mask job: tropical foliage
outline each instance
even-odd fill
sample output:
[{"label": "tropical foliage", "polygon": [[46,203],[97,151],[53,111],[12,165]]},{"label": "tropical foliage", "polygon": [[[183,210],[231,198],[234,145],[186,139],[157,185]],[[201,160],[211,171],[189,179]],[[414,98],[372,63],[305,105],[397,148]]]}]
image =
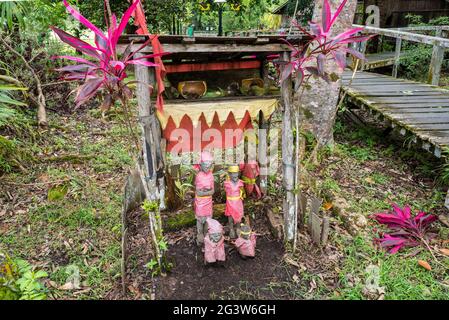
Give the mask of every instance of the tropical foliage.
[{"label": "tropical foliage", "polygon": [[39,281],[48,276],[47,273],[41,270],[35,270],[35,268],[26,261],[21,259],[12,259],[7,255],[0,253],[0,300],[14,300],[18,299],[23,300],[42,300],[46,298],[47,294],[47,288]]},{"label": "tropical foliage", "polygon": [[128,65],[142,65],[150,67],[157,65],[145,59],[151,59],[162,54],[144,55],[136,58],[135,54],[147,46],[151,39],[148,40],[136,50],[132,51],[132,44],[129,44],[121,58],[118,57],[117,48],[118,41],[134,11],[140,0],[134,1],[124,14],[119,24],[114,14],[108,23],[108,31],[106,35],[96,26],[68,4],[67,0],[63,0],[64,4],[71,15],[82,24],[95,34],[95,46],[79,39],[56,27],[51,28],[61,40],[84,54],[87,58],[66,55],[56,56],[55,58],[65,59],[78,63],[74,65],[68,65],[57,70],[63,73],[62,79],[69,81],[81,81],[84,83],[78,88],[75,100],[77,107],[92,99],[99,91],[105,90],[105,98],[102,107],[103,110],[107,110],[114,104],[115,100],[120,100],[123,102],[132,97],[132,92],[129,86],[129,82],[125,82],[127,75],[125,70]]},{"label": "tropical foliage", "polygon": [[[346,65],[346,54],[348,53],[358,59],[364,59],[364,55],[353,49],[348,47],[348,44],[367,41],[371,36],[364,36],[356,35],[364,28],[353,28],[339,34],[334,37],[329,37],[330,31],[346,4],[348,0],[343,0],[334,14],[332,14],[328,0],[324,0],[321,23],[314,22],[310,22],[310,31],[304,28],[294,20],[293,22],[296,27],[307,35],[310,39],[304,46],[296,47],[287,41],[292,50],[291,61],[284,68],[281,77],[282,82],[293,73],[297,74],[296,89],[297,91],[305,79],[313,75],[321,77],[329,82],[334,77],[325,70],[326,62],[333,59],[342,70]],[[309,62],[316,62],[316,66],[311,66]]]},{"label": "tropical foliage", "polygon": [[411,210],[409,206],[405,206],[404,208],[400,208],[397,204],[393,204],[393,210],[388,212],[374,214],[373,218],[379,223],[387,226],[388,230],[384,235],[376,240],[382,248],[388,249],[391,254],[395,253],[405,247],[411,247],[427,243],[429,237],[428,233],[431,223],[437,220],[437,216],[420,211],[416,216],[411,215]]}]

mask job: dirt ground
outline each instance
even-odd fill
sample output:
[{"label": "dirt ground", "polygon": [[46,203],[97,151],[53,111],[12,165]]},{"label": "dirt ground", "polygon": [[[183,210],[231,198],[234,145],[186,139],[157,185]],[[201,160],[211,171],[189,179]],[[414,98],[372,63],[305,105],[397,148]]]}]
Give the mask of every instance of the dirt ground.
[{"label": "dirt ground", "polygon": [[[270,283],[290,282],[295,270],[283,260],[285,254],[283,244],[272,236],[268,228],[267,219],[263,212],[259,212],[252,224],[253,231],[257,233],[257,241],[256,258],[243,260],[232,245],[228,236],[228,229],[225,225],[225,241],[226,261],[220,264],[204,265],[202,247],[197,247],[195,239],[195,227],[184,228],[178,231],[170,232],[166,234],[170,247],[167,258],[173,267],[168,274],[151,279],[149,272],[144,266],[149,260],[151,252],[145,249],[149,235],[148,226],[142,216],[142,212],[138,210],[130,217],[131,224],[130,231],[130,242],[128,247],[130,254],[128,266],[129,270],[127,277],[129,283],[127,298],[132,296],[143,297],[148,295],[153,299],[227,299],[231,297],[241,298],[241,294],[247,295],[257,294],[257,299],[277,299],[283,296],[289,297],[284,287],[278,289],[268,288]],[[118,283],[117,290],[111,296],[120,295]],[[133,261],[137,261],[134,266],[132,269]]]}]

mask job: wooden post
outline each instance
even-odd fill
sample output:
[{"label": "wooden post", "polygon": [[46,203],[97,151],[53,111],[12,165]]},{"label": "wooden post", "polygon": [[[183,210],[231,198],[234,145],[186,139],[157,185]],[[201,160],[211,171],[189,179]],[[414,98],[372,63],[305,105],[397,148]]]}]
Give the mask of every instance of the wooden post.
[{"label": "wooden post", "polygon": [[[365,41],[360,44],[360,51],[364,56],[367,48],[367,41]],[[365,67],[365,60],[362,60],[361,62],[360,71],[364,71]]]},{"label": "wooden post", "polygon": [[[292,107],[292,79],[290,75],[289,77],[281,83],[281,96],[283,108],[282,133],[282,151],[283,173],[283,184],[286,194],[283,207],[284,211],[284,240],[287,242],[294,240],[297,227],[295,223],[296,219],[295,215],[296,213],[295,196],[294,191],[295,187],[294,183],[295,179],[295,166],[293,156],[294,143],[293,142],[293,133],[292,122],[294,114]],[[290,61],[290,52],[283,52],[282,57],[282,61],[289,63]],[[281,68],[284,69],[285,65]]]},{"label": "wooden post", "polygon": [[393,77],[397,78],[398,70],[400,63],[400,56],[402,43],[402,39],[400,38],[396,38],[395,54],[395,58],[392,75]]},{"label": "wooden post", "polygon": [[[428,82],[428,83],[438,86],[439,84],[440,75],[442,63],[443,61],[445,48],[437,41],[433,46],[433,50],[432,57],[429,69]],[[442,33],[442,29],[438,28],[436,31],[436,37],[441,37]]]},{"label": "wooden post", "polygon": [[260,168],[259,184],[262,194],[265,195],[267,194],[268,176],[268,158],[267,154],[268,150],[268,130],[269,126],[263,115],[262,110],[259,114],[259,119],[258,142],[258,161]]},{"label": "wooden post", "polygon": [[[139,116],[139,120],[142,130],[143,160],[146,185],[148,186],[149,195],[147,197],[152,201],[159,200],[159,206],[161,210],[165,210],[165,193],[164,166],[161,145],[161,129],[159,121],[156,117],[154,109],[151,104],[150,87],[154,82],[154,69],[149,69],[147,66],[135,65],[135,71],[137,83],[137,92]],[[136,58],[141,57],[143,53],[137,53]]]},{"label": "wooden post", "polygon": [[[266,195],[268,182],[268,158],[267,154],[268,150],[268,139],[269,125],[267,121],[266,121],[262,112],[259,112],[259,121],[258,144],[258,160],[260,168],[260,188],[263,195]],[[264,83],[265,95],[269,89],[268,66],[268,62],[263,60],[261,70]]]}]

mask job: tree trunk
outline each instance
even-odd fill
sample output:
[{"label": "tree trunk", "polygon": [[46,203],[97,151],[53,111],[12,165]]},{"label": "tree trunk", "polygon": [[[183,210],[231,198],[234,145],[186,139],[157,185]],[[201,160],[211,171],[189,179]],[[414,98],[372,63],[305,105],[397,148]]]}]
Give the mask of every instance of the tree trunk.
[{"label": "tree trunk", "polygon": [[[304,119],[303,128],[313,133],[320,146],[328,144],[333,144],[333,126],[335,122],[339,94],[341,85],[341,81],[328,83],[322,79],[311,77],[309,81],[311,89],[304,92],[299,103],[304,114]],[[330,38],[351,27],[354,17],[357,1],[355,0],[349,0],[342,12],[334,24],[330,33]],[[323,1],[316,1],[313,18],[313,21],[321,22]],[[329,73],[333,72],[340,76],[342,72],[333,60],[326,65],[326,69]],[[342,0],[329,0],[331,6],[332,14],[336,11]]]},{"label": "tree trunk", "polygon": [[[283,205],[284,219],[284,241],[289,242],[295,239],[296,231],[296,210],[294,189],[295,187],[295,166],[293,152],[294,154],[293,131],[293,120],[294,112],[292,106],[292,79],[290,75],[286,80],[282,82],[281,91],[283,112],[282,121],[282,151],[283,173],[283,184],[286,194]],[[290,61],[290,52],[284,52],[282,58],[283,61],[288,62]]]}]

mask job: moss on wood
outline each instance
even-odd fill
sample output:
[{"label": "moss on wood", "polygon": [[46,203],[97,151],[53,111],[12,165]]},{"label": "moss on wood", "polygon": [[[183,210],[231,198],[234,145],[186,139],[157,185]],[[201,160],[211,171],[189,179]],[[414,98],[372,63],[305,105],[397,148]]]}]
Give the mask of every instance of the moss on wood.
[{"label": "moss on wood", "polygon": [[[163,219],[163,227],[164,231],[174,231],[193,226],[196,224],[196,220],[193,208],[185,208],[187,209],[180,210],[176,212],[168,213]],[[215,204],[213,208],[213,217],[218,220],[222,222],[226,222],[226,217],[224,216],[225,204]]]}]

